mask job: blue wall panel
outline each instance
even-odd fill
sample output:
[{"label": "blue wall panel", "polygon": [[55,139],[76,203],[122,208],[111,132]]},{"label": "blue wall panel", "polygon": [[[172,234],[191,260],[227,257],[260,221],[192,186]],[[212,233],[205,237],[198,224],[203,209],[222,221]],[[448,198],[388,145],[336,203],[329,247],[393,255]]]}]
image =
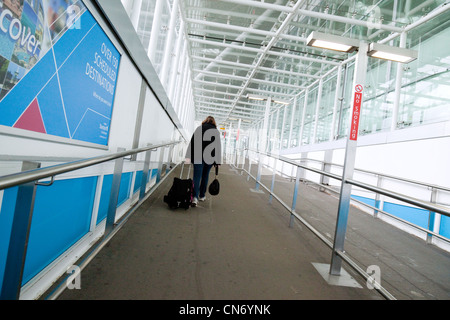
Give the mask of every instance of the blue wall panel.
[{"label": "blue wall panel", "polygon": [[[103,183],[101,193],[101,197],[99,205],[99,209],[97,219],[97,224],[101,222],[102,220],[106,218],[108,209],[110,196],[112,185],[113,175],[111,174],[109,175],[105,175],[103,179]],[[133,172],[128,172],[122,174],[120,186],[119,190],[119,194],[117,207],[119,206],[128,199],[128,197],[131,185],[132,176]]]},{"label": "blue wall panel", "polygon": [[375,208],[375,200],[370,198],[360,196],[356,196],[352,195],[351,197],[362,202],[371,206],[374,206]]},{"label": "blue wall panel", "polygon": [[118,207],[122,204],[129,198],[129,194],[131,186],[132,177],[133,173],[132,172],[122,173],[120,184],[117,206]]},{"label": "blue wall panel", "polygon": [[111,173],[110,175],[106,175],[103,177],[103,181],[99,206],[97,220],[97,224],[101,222],[105,217],[106,219],[109,202],[112,184],[113,175]]},{"label": "blue wall panel", "polygon": [[1,209],[0,212],[0,287],[3,282],[3,277],[10,237],[12,225],[15,206],[17,195],[18,187],[12,187],[14,188],[5,189],[4,191]]},{"label": "blue wall panel", "polygon": [[150,170],[149,173],[148,181],[149,181],[155,177],[157,176],[158,169],[152,169],[154,170]]},{"label": "blue wall panel", "polygon": [[24,284],[86,234],[89,230],[96,187],[97,177],[81,178],[55,181],[52,186],[37,186],[36,197],[30,234],[23,279]]},{"label": "blue wall panel", "polygon": [[403,205],[390,203],[385,201],[383,208],[383,210],[400,218],[423,228],[428,228],[428,224],[429,212],[423,209],[415,208]]},{"label": "blue wall panel", "polygon": [[141,186],[141,182],[143,173],[143,171],[137,171],[136,174],[134,186],[133,193],[137,191],[138,191]]},{"label": "blue wall panel", "polygon": [[[412,223],[416,225],[424,228],[428,228],[429,211],[418,208],[414,208],[409,206],[391,203],[389,202],[384,202],[383,207],[383,211],[387,212],[395,216]],[[375,200],[369,198],[358,196],[353,196],[351,197],[372,206],[375,206]]]},{"label": "blue wall panel", "polygon": [[441,218],[439,234],[448,238],[450,238],[450,217],[449,217],[442,215],[441,214]]}]

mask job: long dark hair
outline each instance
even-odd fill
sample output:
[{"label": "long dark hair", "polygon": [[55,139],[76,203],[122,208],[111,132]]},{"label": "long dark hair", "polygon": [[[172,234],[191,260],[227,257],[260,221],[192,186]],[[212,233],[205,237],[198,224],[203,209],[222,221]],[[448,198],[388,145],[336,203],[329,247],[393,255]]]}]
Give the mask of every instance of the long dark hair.
[{"label": "long dark hair", "polygon": [[210,116],[208,116],[202,123],[202,125],[206,123],[209,123],[215,126],[216,127],[217,127],[214,117]]}]

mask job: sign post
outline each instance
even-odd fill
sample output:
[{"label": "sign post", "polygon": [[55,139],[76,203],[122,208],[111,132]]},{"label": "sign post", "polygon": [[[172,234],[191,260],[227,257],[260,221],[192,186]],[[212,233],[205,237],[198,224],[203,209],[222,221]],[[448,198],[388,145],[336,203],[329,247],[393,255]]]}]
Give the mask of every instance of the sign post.
[{"label": "sign post", "polygon": [[352,102],[352,110],[350,114],[350,125],[347,140],[342,181],[339,202],[332,255],[330,269],[330,275],[340,275],[342,262],[341,258],[336,252],[344,252],[344,244],[347,225],[351,194],[351,190],[352,186],[345,181],[352,179],[354,170],[357,143],[359,122],[363,97],[363,87],[367,70],[367,51],[368,47],[367,43],[361,42],[355,63],[355,67],[353,83]]}]

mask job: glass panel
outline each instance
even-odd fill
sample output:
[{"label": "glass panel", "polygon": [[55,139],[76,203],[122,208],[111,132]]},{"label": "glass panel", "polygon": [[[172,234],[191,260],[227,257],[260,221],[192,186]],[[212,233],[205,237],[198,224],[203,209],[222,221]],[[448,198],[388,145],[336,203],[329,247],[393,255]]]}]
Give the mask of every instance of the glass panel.
[{"label": "glass panel", "polygon": [[299,133],[300,135],[302,117],[304,105],[304,95],[298,97],[297,98],[296,111],[295,109],[296,114],[294,120],[294,122],[292,134],[292,140],[293,146],[300,146],[300,140]]},{"label": "glass panel", "polygon": [[395,76],[396,75],[397,63],[381,60],[382,59],[369,58],[369,65],[365,83],[365,96],[363,102],[363,106],[361,110],[361,115],[359,129],[360,134],[374,133],[378,131],[383,131],[390,130],[392,119],[392,113],[394,102]]},{"label": "glass panel", "polygon": [[277,126],[278,147],[281,150],[283,147],[282,141],[283,123],[284,125],[283,121],[286,107],[283,107],[281,108],[280,109],[279,120]]},{"label": "glass panel", "polygon": [[147,49],[149,44],[153,20],[154,12],[155,10],[156,0],[142,0],[141,10],[137,29],[137,33],[142,43],[144,48]]},{"label": "glass panel", "polygon": [[170,11],[167,5],[166,0],[163,4],[162,12],[160,19],[160,30],[155,30],[158,34],[156,49],[155,58],[152,62],[153,66],[160,77],[161,77],[160,73],[162,66],[163,54],[164,56],[165,41],[167,37],[168,28],[170,20]]},{"label": "glass panel", "polygon": [[316,106],[318,89],[316,86],[314,89],[309,91],[306,109],[305,112],[305,121],[303,126],[302,143],[303,145],[312,143],[312,139],[314,127],[314,122]]},{"label": "glass panel", "polygon": [[285,107],[285,119],[284,126],[282,129],[282,142],[283,148],[290,148],[289,144],[288,146],[289,140],[290,124],[292,113],[292,104]]},{"label": "glass panel", "polygon": [[[352,86],[353,82],[354,67],[354,63],[347,66],[346,76],[344,71],[343,80],[345,82],[344,86],[345,88],[344,93],[344,97],[342,105],[339,109],[338,116],[338,138],[342,138],[348,136],[349,124],[349,115],[351,103]],[[363,101],[363,106],[365,106],[364,103]]]},{"label": "glass panel", "polygon": [[418,59],[407,65],[403,74],[403,83],[399,110],[398,127],[401,128],[450,120],[450,97],[448,93],[450,92],[450,48],[448,45],[448,40],[450,36],[450,21],[447,15],[441,15],[409,33],[407,37],[412,49],[418,50],[419,54]]},{"label": "glass panel", "polygon": [[321,142],[328,141],[330,137],[330,133],[332,125],[333,113],[334,104],[337,78],[337,73],[324,81],[322,91],[321,104],[319,107],[319,120],[317,130],[316,138],[316,142]]}]

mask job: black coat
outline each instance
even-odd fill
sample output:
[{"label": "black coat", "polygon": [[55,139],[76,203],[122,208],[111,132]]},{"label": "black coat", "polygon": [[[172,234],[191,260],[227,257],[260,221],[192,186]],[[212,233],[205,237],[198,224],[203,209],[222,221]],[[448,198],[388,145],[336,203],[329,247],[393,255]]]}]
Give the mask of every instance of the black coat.
[{"label": "black coat", "polygon": [[221,164],[222,157],[220,137],[220,133],[214,125],[209,123],[205,123],[198,127],[195,131],[190,141],[186,154],[186,158],[191,159],[191,163],[197,164],[201,164],[203,162],[207,164]]}]

